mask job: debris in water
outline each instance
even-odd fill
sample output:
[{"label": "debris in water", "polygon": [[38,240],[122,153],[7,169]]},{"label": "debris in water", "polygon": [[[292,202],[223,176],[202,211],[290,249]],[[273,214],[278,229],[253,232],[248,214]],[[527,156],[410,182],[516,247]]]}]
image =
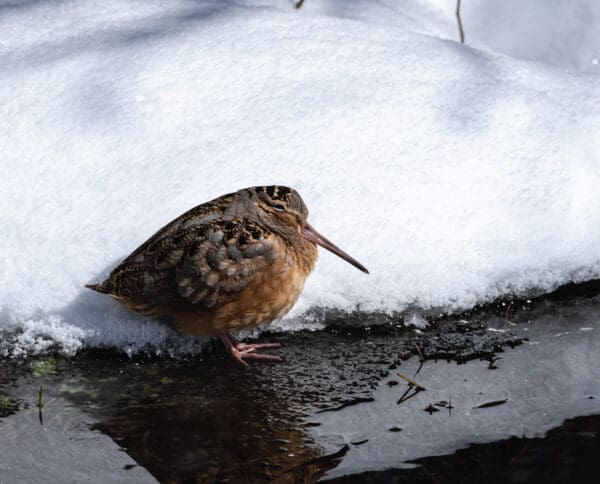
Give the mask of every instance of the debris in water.
[{"label": "debris in water", "polygon": [[494,370],[492,369],[497,369],[497,365],[495,363],[501,359],[503,359],[500,357],[491,357],[489,361],[488,369]]},{"label": "debris in water", "polygon": [[505,399],[503,400],[497,400],[489,402],[487,402],[473,408],[487,408],[496,406],[501,405],[507,402],[509,400]]},{"label": "debris in water", "polygon": [[439,411],[439,409],[434,406],[435,405],[429,404],[424,410],[428,412],[430,415],[434,413]]},{"label": "debris in water", "polygon": [[419,391],[424,391],[427,389],[412,379],[406,376],[399,372],[397,372],[397,375],[413,386]]}]

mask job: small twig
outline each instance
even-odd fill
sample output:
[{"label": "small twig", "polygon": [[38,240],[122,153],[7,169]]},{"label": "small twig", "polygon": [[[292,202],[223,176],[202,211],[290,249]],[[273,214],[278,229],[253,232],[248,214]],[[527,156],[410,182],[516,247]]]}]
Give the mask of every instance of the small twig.
[{"label": "small twig", "polygon": [[296,10],[297,9],[300,9],[302,6],[304,2],[304,0],[298,0],[295,5]]},{"label": "small twig", "polygon": [[464,33],[460,14],[461,0],[457,0],[456,13],[458,24],[460,36],[460,40],[463,45],[464,43],[465,38]]},{"label": "small twig", "polygon": [[479,405],[475,407],[473,407],[474,409],[487,408],[496,406],[504,404],[509,400],[506,399],[502,399],[504,400],[498,400],[484,403]]},{"label": "small twig", "polygon": [[413,376],[414,377],[416,377],[419,373],[423,367],[424,362],[422,361],[421,360],[419,366]]},{"label": "small twig", "polygon": [[509,321],[509,316],[510,310],[513,304],[513,301],[510,301],[507,307],[505,315],[505,320],[508,321]]},{"label": "small twig", "polygon": [[399,372],[397,372],[397,375],[413,386],[420,391],[424,391],[427,389],[421,385],[414,380],[406,376]]},{"label": "small twig", "polygon": [[44,405],[43,400],[43,385],[40,385],[40,389],[39,390],[37,408],[38,406],[38,415],[40,422],[40,423],[43,427],[43,409]]},{"label": "small twig", "polygon": [[407,395],[411,390],[414,387],[409,387],[407,390],[397,402],[398,405],[405,402],[410,399],[417,395],[421,391],[418,389],[414,389],[414,392],[409,395]]},{"label": "small twig", "polygon": [[425,361],[425,359],[421,350],[417,343],[414,343],[414,345],[419,355],[421,363]]},{"label": "small twig", "polygon": [[397,404],[398,404],[402,403],[407,395],[412,389],[414,387],[408,386],[406,390],[402,395],[397,402]]}]

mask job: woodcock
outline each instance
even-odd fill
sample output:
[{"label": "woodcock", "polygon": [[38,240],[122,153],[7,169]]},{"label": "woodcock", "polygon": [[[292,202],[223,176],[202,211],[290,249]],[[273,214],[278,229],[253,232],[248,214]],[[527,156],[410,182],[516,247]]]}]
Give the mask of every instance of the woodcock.
[{"label": "woodcock", "polygon": [[296,190],[282,186],[267,186],[243,189],[200,205],[186,212],[159,230],[116,267],[104,282],[86,286],[98,292],[109,295],[135,312],[150,316],[168,318],[177,329],[183,332],[204,335],[218,335],[233,358],[246,367],[245,358],[280,360],[278,356],[256,352],[262,348],[275,348],[280,344],[245,344],[236,340],[229,332],[273,321],[285,315],[298,299],[306,278],[313,269],[317,258],[317,243],[366,273],[367,269],[316,231],[307,221],[308,209]]}]

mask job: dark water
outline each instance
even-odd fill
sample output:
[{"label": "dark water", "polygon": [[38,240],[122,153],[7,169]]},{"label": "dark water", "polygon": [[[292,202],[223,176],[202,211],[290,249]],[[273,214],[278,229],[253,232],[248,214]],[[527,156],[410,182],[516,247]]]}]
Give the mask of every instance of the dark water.
[{"label": "dark water", "polygon": [[[595,482],[598,476],[600,393],[598,370],[600,343],[600,302],[596,297],[565,301],[542,300],[532,304],[467,315],[469,320],[439,322],[426,331],[400,329],[392,326],[349,331],[340,329],[263,337],[286,345],[279,352],[285,359],[284,363],[256,364],[248,371],[230,362],[216,343],[200,357],[179,361],[151,358],[132,359],[108,353],[88,353],[71,360],[3,361],[1,393],[16,413],[0,420],[0,482],[77,482],[84,478],[94,481],[147,482],[314,482],[320,479],[342,482],[530,482]],[[427,388],[417,393],[397,372]],[[41,385],[44,405],[41,412],[37,406]]]},{"label": "dark water", "polygon": [[475,444],[447,456],[429,457],[413,460],[417,467],[410,469],[397,469],[375,472],[366,472],[327,481],[334,483],[416,483],[507,483],[597,483],[600,478],[600,415],[594,415],[566,420],[561,426],[551,429],[541,438],[524,439],[515,437],[487,444]]}]

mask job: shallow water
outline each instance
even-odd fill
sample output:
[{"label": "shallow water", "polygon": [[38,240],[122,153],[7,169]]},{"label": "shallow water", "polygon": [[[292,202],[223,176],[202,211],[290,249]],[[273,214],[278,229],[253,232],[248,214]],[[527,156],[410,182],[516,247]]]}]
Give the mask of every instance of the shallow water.
[{"label": "shallow water", "polygon": [[600,415],[593,415],[566,420],[561,426],[552,429],[539,438],[519,438],[515,437],[486,444],[474,444],[453,454],[422,458],[412,461],[417,466],[412,469],[401,469],[367,472],[346,476],[328,481],[334,483],[428,483],[437,482],[452,483],[467,482],[506,483],[536,483],[597,482],[600,471],[600,461],[598,461],[598,450],[600,446]]},{"label": "shallow water", "polygon": [[[82,354],[76,358],[3,363],[1,393],[19,403],[17,412],[0,420],[0,482],[79,481],[85,476],[96,481],[142,482],[278,481],[283,482],[313,482],[319,479],[334,479],[350,482],[429,482],[497,480],[503,475],[503,482],[527,482],[527,476],[539,475],[541,464],[558,483],[577,477],[580,483],[598,469],[590,448],[598,448],[598,417],[569,420],[582,415],[600,415],[600,380],[596,374],[600,342],[600,299],[582,298],[564,301],[539,300],[531,304],[516,304],[465,316],[469,321],[440,321],[425,331],[390,326],[262,336],[285,345],[279,352],[286,360],[277,364],[255,364],[247,371],[229,361],[216,341],[201,357],[185,360],[146,358],[131,359],[106,352]],[[427,389],[416,393],[397,372],[414,380]],[[41,385],[43,404],[41,413],[37,406]],[[571,454],[563,445],[582,450]]]}]

